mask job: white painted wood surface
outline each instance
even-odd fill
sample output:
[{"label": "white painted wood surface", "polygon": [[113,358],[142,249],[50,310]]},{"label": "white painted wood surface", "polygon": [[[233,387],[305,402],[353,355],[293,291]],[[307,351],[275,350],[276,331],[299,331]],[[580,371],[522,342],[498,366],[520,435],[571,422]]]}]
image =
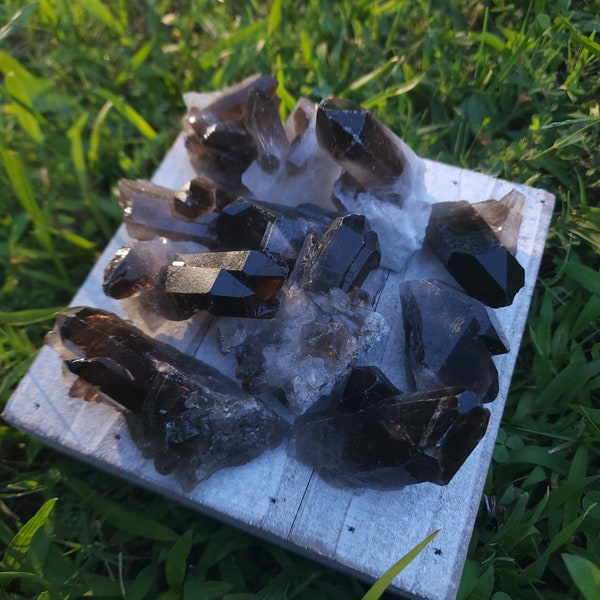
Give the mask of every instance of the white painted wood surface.
[{"label": "white painted wood surface", "polygon": [[[174,478],[157,474],[151,461],[143,458],[130,438],[122,415],[110,406],[68,397],[69,383],[63,379],[60,361],[54,350],[44,347],[7,405],[2,417],[14,426],[42,440],[46,444],[107,471],[309,557],[368,580],[375,579],[432,531],[440,529],[440,534],[394,582],[393,589],[409,597],[441,600],[455,597],[527,315],[555,199],[546,192],[427,160],[426,182],[429,193],[439,200],[481,200],[501,197],[515,188],[527,197],[516,257],[526,270],[526,283],[511,306],[495,311],[511,345],[511,353],[494,358],[500,374],[500,396],[489,406],[492,415],[486,436],[447,487],[425,483],[390,492],[333,488],[287,454],[284,445],[239,468],[224,469],[186,494]],[[163,325],[135,322],[138,326],[232,375],[234,371],[233,358],[221,355],[216,348],[213,316],[196,316],[189,322]],[[393,324],[389,337],[360,362],[379,365],[397,385],[402,388],[403,343],[398,290],[400,276],[391,273],[377,307]],[[73,300],[73,305],[95,305],[128,317],[123,303],[104,296],[101,289],[103,269],[116,250],[130,240],[121,226]],[[164,159],[153,180],[161,185],[177,188],[193,176],[180,139]],[[423,272],[423,259],[417,257],[408,267],[405,278],[436,276],[434,271]]]}]

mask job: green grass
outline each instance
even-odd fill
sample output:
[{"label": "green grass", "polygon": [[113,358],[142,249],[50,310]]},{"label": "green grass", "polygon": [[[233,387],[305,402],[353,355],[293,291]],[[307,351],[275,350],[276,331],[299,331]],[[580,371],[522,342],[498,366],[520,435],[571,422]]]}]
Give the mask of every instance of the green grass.
[{"label": "green grass", "polygon": [[[302,94],[316,100],[333,93],[368,106],[423,156],[549,190],[557,195],[557,207],[513,382],[463,576],[459,598],[597,598],[600,587],[600,403],[600,283],[598,254],[600,250],[600,1],[392,0],[375,3],[362,1],[232,2],[90,1],[42,0],[30,3],[7,0],[0,8],[0,367],[0,407],[28,367],[57,306],[66,305],[120,220],[113,190],[118,177],[149,177],[178,132],[182,110],[181,93],[190,89],[216,89],[259,70],[277,76],[285,113]],[[104,598],[285,598],[361,598],[365,586],[65,458],[0,423],[0,556],[18,531],[32,519],[25,551],[0,563],[0,598],[75,598],[90,594]]]}]

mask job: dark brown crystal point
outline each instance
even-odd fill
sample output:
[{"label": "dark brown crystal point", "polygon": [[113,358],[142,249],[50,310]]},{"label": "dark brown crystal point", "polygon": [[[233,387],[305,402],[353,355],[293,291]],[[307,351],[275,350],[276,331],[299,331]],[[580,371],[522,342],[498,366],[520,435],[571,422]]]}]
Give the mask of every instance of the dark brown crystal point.
[{"label": "dark brown crystal point", "polygon": [[198,310],[206,310],[218,316],[230,316],[254,318],[272,318],[276,313],[279,303],[276,297],[287,276],[287,267],[265,254],[257,251],[232,251],[177,256],[167,271],[165,290],[175,301],[183,315],[189,316]]},{"label": "dark brown crystal point", "polygon": [[406,160],[388,129],[374,117],[372,113],[347,100],[332,98],[319,103],[316,120],[316,130],[319,143],[359,184],[368,187],[389,185],[393,180],[402,174]]},{"label": "dark brown crystal point", "polygon": [[301,258],[307,263],[304,274],[307,282],[306,289],[313,291],[326,291],[332,288],[339,288],[346,292],[360,286],[371,271],[378,267],[381,259],[377,234],[371,230],[363,215],[349,215],[336,218],[324,235],[309,251],[309,255]]},{"label": "dark brown crystal point", "polygon": [[236,199],[225,188],[221,186],[215,181],[205,176],[198,176],[190,181],[180,190],[174,194],[173,203],[173,209],[177,214],[186,219],[192,221],[206,213],[222,209]]},{"label": "dark brown crystal point", "polygon": [[401,397],[404,393],[397,389],[382,371],[378,367],[372,366],[361,366],[353,368],[346,381],[341,397],[339,409],[345,411],[353,411],[377,404],[382,401],[393,396]]},{"label": "dark brown crystal point", "polygon": [[120,199],[119,204],[121,208],[128,233],[133,237],[139,240],[150,240],[157,236],[163,236],[173,240],[188,240],[214,246],[216,239],[213,229],[213,224],[216,218],[216,214],[212,213],[205,214],[191,221],[187,218],[177,214],[173,207],[175,191],[171,190],[144,180],[129,180],[121,179],[119,183]]},{"label": "dark brown crystal point", "polygon": [[204,251],[206,247],[190,242],[176,242],[161,237],[146,241],[135,241],[119,249],[104,271],[103,288],[106,295],[119,299],[132,297],[136,297],[141,306],[153,313],[170,320],[180,320],[188,318],[189,314],[182,314],[173,298],[165,292],[165,283],[167,268],[175,257],[181,253],[191,253]]},{"label": "dark brown crystal point", "polygon": [[237,179],[256,157],[256,150],[253,139],[242,122],[207,122],[201,110],[193,107],[188,113],[187,120],[192,130],[195,135],[188,135],[185,141],[188,151],[209,159],[216,170],[222,172],[217,175],[223,182],[223,177],[229,174],[232,179]]},{"label": "dark brown crystal point", "polygon": [[[443,293],[449,294],[453,302],[460,301],[471,310],[474,317],[479,325],[478,337],[484,342],[492,355],[496,355],[508,353],[510,349],[507,339],[495,315],[493,310],[489,310],[485,305],[470,296],[440,280],[422,280],[421,284],[431,286],[431,292],[436,293],[434,288],[437,288]],[[456,304],[457,307],[461,305]]]},{"label": "dark brown crystal point", "polygon": [[442,387],[459,386],[472,392],[483,402],[492,402],[498,394],[498,374],[489,350],[481,336],[482,326],[470,305],[457,294],[426,280],[405,282],[401,288],[402,313],[405,333],[405,352],[407,381],[412,391],[425,391]]},{"label": "dark brown crystal point", "polygon": [[223,209],[219,215],[216,224],[217,237],[225,247],[232,250],[240,250],[245,249],[258,250],[268,224],[277,218],[277,214],[256,202],[240,198]]},{"label": "dark brown crystal point", "polygon": [[146,241],[135,241],[119,249],[104,271],[103,288],[106,295],[120,299],[150,292],[164,284],[164,273],[167,267],[177,254],[201,251],[204,247],[200,245],[188,242],[174,242],[164,237]]},{"label": "dark brown crystal point", "polygon": [[511,305],[516,293],[524,286],[524,270],[513,255],[502,245],[494,233],[467,201],[445,202],[433,204],[431,216],[427,227],[425,242],[454,278],[469,295],[494,308]]},{"label": "dark brown crystal point", "polygon": [[245,463],[280,443],[288,429],[287,424],[255,398],[244,392],[231,380],[212,367],[150,337],[111,313],[98,309],[82,307],[68,309],[57,314],[56,327],[46,340],[62,354],[71,371],[130,412],[126,414],[132,437],[145,455],[153,458],[160,473],[176,473],[185,487],[191,488],[221,468]]},{"label": "dark brown crystal point", "polygon": [[371,487],[379,489],[398,489],[408,484],[428,481],[442,486],[449,482],[484,435],[490,415],[469,393],[456,388],[448,388],[435,391],[388,397],[367,407],[346,413],[335,409],[299,417],[294,426],[295,455],[303,462],[313,468],[330,483],[337,486]]},{"label": "dark brown crystal point", "polygon": [[279,100],[275,95],[277,81],[270,77],[259,74],[246,79],[239,84],[226,89],[217,94],[212,102],[201,102],[203,108],[193,105],[193,98],[189,97],[192,104],[184,119],[185,144],[192,163],[199,174],[209,174],[223,185],[228,183],[235,188],[241,188],[241,176],[256,156],[256,149],[254,141],[247,129],[244,119],[249,95],[254,89],[263,93],[276,108]]},{"label": "dark brown crystal point", "polygon": [[259,250],[280,256],[292,266],[304,242],[305,237],[310,233],[322,235],[331,221],[331,216],[316,207],[301,207],[293,208],[254,201],[241,198],[222,209],[216,222],[216,230],[220,241],[227,249],[238,250],[244,249]]}]

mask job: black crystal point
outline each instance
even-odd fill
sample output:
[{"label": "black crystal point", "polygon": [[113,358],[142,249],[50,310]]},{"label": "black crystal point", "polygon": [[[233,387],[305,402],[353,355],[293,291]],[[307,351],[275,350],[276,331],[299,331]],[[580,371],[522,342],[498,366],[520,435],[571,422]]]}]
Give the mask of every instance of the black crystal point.
[{"label": "black crystal point", "polygon": [[524,270],[513,255],[504,247],[491,229],[467,201],[443,202],[434,204],[426,233],[425,242],[450,273],[469,295],[494,308],[511,305],[516,293],[524,286]]},{"label": "black crystal point", "polygon": [[276,297],[287,276],[288,270],[286,265],[275,261],[272,257],[258,251],[233,251],[229,252],[216,252],[188,255],[179,255],[167,269],[165,290],[176,302],[182,314],[188,317],[201,308],[219,316],[231,316],[255,318],[273,318],[280,303]]},{"label": "black crystal point", "polygon": [[401,396],[392,396],[366,407],[350,412],[341,412],[335,409],[302,416],[296,422],[294,428],[295,452],[300,460],[314,469],[333,485],[340,486],[371,487],[379,489],[398,489],[408,484],[427,481],[441,485],[449,482],[484,435],[489,418],[489,411],[476,404],[470,407],[461,389],[447,388]]},{"label": "black crystal point", "polygon": [[237,384],[212,367],[150,337],[110,312],[92,308],[80,307],[58,312],[55,330],[48,335],[47,342],[60,352],[68,368],[101,394],[107,396],[130,412],[126,414],[132,437],[146,455],[154,458],[157,470],[162,473],[175,472],[185,487],[191,488],[221,468],[245,463],[280,443],[288,429],[287,424],[260,402],[240,389]]},{"label": "black crystal point", "polygon": [[225,248],[236,250],[246,249],[259,250],[282,257],[291,267],[294,263],[307,235],[311,233],[322,235],[331,221],[332,216],[315,206],[309,205],[293,208],[239,198],[221,211],[216,222],[216,230],[220,241]]},{"label": "black crystal point", "polygon": [[322,101],[319,105],[316,120],[316,130],[319,144],[336,159],[345,170],[349,172],[356,181],[362,185],[368,187],[389,185],[393,180],[402,174],[406,160],[394,138],[387,128],[375,118],[372,113],[347,100],[333,98]]},{"label": "black crystal point", "polygon": [[216,229],[219,240],[227,248],[233,250],[240,250],[245,249],[258,250],[267,227],[278,215],[273,211],[257,202],[241,198],[230,204],[221,211],[216,222]]},{"label": "black crystal point", "polygon": [[403,392],[396,388],[382,371],[378,367],[372,366],[353,367],[347,379],[341,394],[340,405],[340,410],[353,411],[377,404],[382,401],[393,396],[402,396]]},{"label": "black crystal point", "polygon": [[483,403],[493,401],[498,393],[498,373],[486,343],[481,337],[482,325],[470,305],[457,294],[426,280],[405,282],[401,288],[401,297],[405,339],[407,381],[411,390],[423,391],[451,386],[459,386],[476,394]]},{"label": "black crystal point", "polygon": [[306,263],[304,274],[306,282],[306,289],[313,291],[325,291],[337,287],[347,292],[361,285],[371,271],[378,268],[381,257],[377,235],[369,226],[364,216],[353,214],[336,218],[320,240],[310,247],[306,246],[308,255],[300,258]]}]

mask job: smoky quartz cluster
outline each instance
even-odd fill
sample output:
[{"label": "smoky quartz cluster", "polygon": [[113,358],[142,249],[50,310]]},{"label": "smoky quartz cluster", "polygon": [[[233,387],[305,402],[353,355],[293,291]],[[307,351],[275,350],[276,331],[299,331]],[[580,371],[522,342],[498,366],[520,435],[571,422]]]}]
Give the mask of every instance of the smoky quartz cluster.
[{"label": "smoky quartz cluster", "polygon": [[[81,307],[61,312],[47,341],[58,349],[76,379],[73,394],[111,399],[125,410],[133,439],[161,473],[175,472],[188,488],[222,468],[242,464],[287,439],[291,455],[313,468],[333,484],[395,489],[414,482],[448,483],[484,435],[490,415],[485,405],[498,395],[498,374],[492,356],[509,350],[492,311],[510,304],[524,282],[524,271],[515,257],[523,199],[516,191],[499,201],[437,202],[425,189],[423,160],[371,113],[347,100],[330,98],[317,105],[302,98],[285,122],[280,121],[276,80],[259,74],[221,92],[185,95],[184,140],[197,176],[177,191],[146,181],[120,181],[120,204],[127,229],[134,241],[119,250],[104,271],[104,293],[118,299],[133,298],[145,310],[167,320],[187,320],[200,310],[214,314],[221,351],[235,355],[237,383],[206,364],[179,353],[104,310]],[[414,252],[427,252],[445,267],[448,278],[403,281],[396,314],[380,314],[374,306],[389,272],[402,273]],[[397,388],[376,365],[356,366],[367,351],[381,341],[398,320],[404,330],[404,391]],[[278,412],[268,407],[274,398],[284,405]]]}]

